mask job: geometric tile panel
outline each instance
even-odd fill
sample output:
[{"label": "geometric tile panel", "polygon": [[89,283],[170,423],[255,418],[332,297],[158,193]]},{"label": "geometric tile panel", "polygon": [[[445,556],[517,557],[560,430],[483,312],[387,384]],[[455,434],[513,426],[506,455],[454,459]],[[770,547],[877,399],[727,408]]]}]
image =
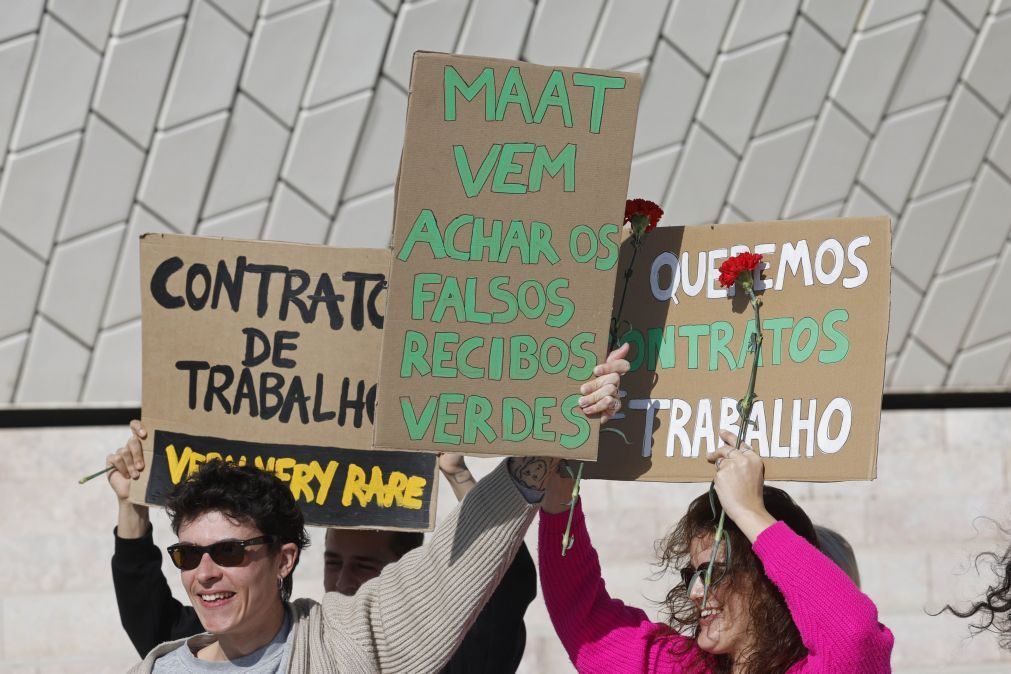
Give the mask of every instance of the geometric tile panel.
[{"label": "geometric tile panel", "polygon": [[[633,3],[610,0],[605,6],[599,20],[599,24],[589,48],[586,65],[597,68],[611,68],[648,58],[652,53],[662,20],[667,11],[668,0],[643,0]],[[628,39],[628,35],[637,35],[641,39]]]},{"label": "geometric tile panel", "polygon": [[735,154],[740,156],[747,144],[766,91],[770,83],[787,40],[786,35],[779,35],[752,46],[723,54],[718,57],[698,111],[698,120],[726,143]]},{"label": "geometric tile panel", "polygon": [[633,70],[646,75],[629,191],[663,203],[668,224],[844,215],[890,215],[894,238],[888,389],[892,392],[995,389],[1011,381],[1011,126],[1011,1],[997,0],[255,0],[5,0],[0,28],[0,303],[0,404],[135,403],[139,393],[137,238],[145,230],[381,247],[389,240],[412,54],[418,49],[518,58],[548,64]]},{"label": "geometric tile panel", "polygon": [[892,262],[894,267],[921,290],[926,290],[932,282],[935,270],[972,186],[968,181],[909,202],[897,225],[897,232],[893,240]]},{"label": "geometric tile panel", "polygon": [[174,19],[138,33],[110,39],[94,103],[94,109],[119,128],[132,140],[143,147],[147,147],[183,29],[182,19]]},{"label": "geometric tile panel", "polygon": [[[729,20],[735,8],[736,0],[674,0],[663,29],[664,39],[693,62],[701,71],[708,73],[717,54]],[[531,55],[528,47],[527,54]]]},{"label": "geometric tile panel", "polygon": [[81,39],[48,13],[43,19],[22,99],[22,103],[12,136],[11,149],[23,150],[82,127],[89,107],[102,58],[91,45]]},{"label": "geometric tile panel", "polygon": [[229,118],[228,113],[222,112],[200,118],[172,129],[156,133],[147,157],[144,174],[136,198],[178,232],[192,233],[197,223],[201,207]]},{"label": "geometric tile panel", "polygon": [[[470,12],[461,30],[459,41],[456,48],[463,53],[471,53],[494,57],[514,59],[519,56],[526,31],[535,5],[533,0],[472,0]],[[629,41],[618,41],[618,44],[632,44],[636,47],[651,49],[652,40],[643,45],[636,45]],[[662,7],[661,12],[666,11],[667,0],[658,0]],[[635,12],[626,11],[622,12],[626,16],[635,16]],[[656,19],[657,25],[663,16],[661,13]],[[656,0],[651,4],[658,4]]]},{"label": "geometric tile panel", "polygon": [[114,272],[102,321],[102,328],[107,329],[131,320],[139,319],[141,314],[140,274],[139,265],[139,247],[136,243],[144,233],[173,233],[172,229],[138,203],[133,209],[117,264],[113,268]]},{"label": "geometric tile panel", "polygon": [[769,90],[755,134],[764,134],[814,117],[821,108],[824,98],[832,82],[842,55],[842,49],[824,36],[815,20],[802,15],[795,24],[782,62],[779,67],[775,81]]},{"label": "geometric tile panel", "polygon": [[873,131],[877,128],[890,93],[919,31],[921,20],[917,15],[855,36],[848,47],[830,96],[865,129]]},{"label": "geometric tile panel", "polygon": [[314,56],[329,4],[324,0],[289,12],[274,15],[270,20],[259,23],[253,37],[245,65],[240,87],[277,117],[287,126],[292,126],[297,113],[308,73]]},{"label": "geometric tile panel", "polygon": [[796,16],[799,0],[776,0],[772,2],[765,0],[738,0],[736,9],[725,34],[722,48],[723,52],[731,52],[743,47],[774,36],[787,34]]},{"label": "geometric tile panel", "polygon": [[73,180],[64,207],[64,215],[57,241],[64,242],[113,223],[125,221],[129,213],[144,162],[144,152],[133,144],[122,132],[104,121],[97,113],[89,117]]}]

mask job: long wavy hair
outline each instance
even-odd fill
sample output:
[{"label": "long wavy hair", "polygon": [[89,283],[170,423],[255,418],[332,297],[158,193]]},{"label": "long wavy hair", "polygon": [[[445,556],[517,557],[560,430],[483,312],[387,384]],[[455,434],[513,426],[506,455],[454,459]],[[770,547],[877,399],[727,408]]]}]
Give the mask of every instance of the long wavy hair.
[{"label": "long wavy hair", "polygon": [[[737,663],[746,674],[776,674],[784,672],[807,653],[781,593],[767,577],[760,561],[752,551],[750,541],[728,517],[724,531],[729,543],[729,562],[718,586],[722,593],[739,593],[745,597],[752,645],[748,652],[740,655],[741,662]],[[700,538],[705,539],[714,535],[721,508],[717,495],[706,493],[692,501],[686,514],[668,535],[657,544],[660,571],[673,571],[691,565],[691,543]],[[804,511],[782,490],[765,485],[764,490],[765,507],[773,517],[784,522],[795,532],[817,547],[817,537],[813,524]],[[678,633],[696,636],[701,612],[690,597],[690,588],[678,581],[663,600],[663,611],[671,628]],[[709,656],[703,666],[720,673],[730,673],[734,664],[728,655]],[[689,650],[695,646],[693,642],[686,645]]]},{"label": "long wavy hair", "polygon": [[984,631],[996,633],[1001,647],[1011,650],[1011,545],[1003,554],[992,552],[984,552],[976,557],[975,564],[977,570],[984,562],[988,564],[997,577],[994,583],[987,588],[981,600],[972,603],[966,610],[962,610],[947,604],[940,612],[947,611],[961,618],[977,618],[969,628],[974,635]]}]

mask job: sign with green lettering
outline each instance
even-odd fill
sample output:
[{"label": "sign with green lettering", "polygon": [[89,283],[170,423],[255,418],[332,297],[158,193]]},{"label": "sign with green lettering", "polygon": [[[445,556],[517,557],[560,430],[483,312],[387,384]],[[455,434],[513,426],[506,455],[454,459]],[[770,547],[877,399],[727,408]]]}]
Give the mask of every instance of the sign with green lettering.
[{"label": "sign with green lettering", "polygon": [[520,62],[419,52],[415,54],[395,213],[389,299],[381,362],[375,445],[380,448],[459,451],[470,454],[544,455],[594,459],[597,451],[597,426],[578,410],[578,386],[604,358],[641,81],[637,74],[539,66]]},{"label": "sign with green lettering", "polygon": [[[602,433],[598,462],[586,465],[584,476],[608,479],[664,481],[710,481],[714,470],[705,455],[716,450],[720,428],[737,434],[741,423],[736,400],[747,390],[751,367],[749,348],[757,327],[746,297],[718,285],[719,267],[724,260],[744,251],[762,255],[759,273],[754,275],[754,289],[761,302],[762,343],[759,352],[755,402],[744,442],[764,458],[768,479],[815,481],[859,480],[875,478],[889,311],[890,263],[890,224],[886,217],[659,228],[645,238],[628,290],[622,341],[629,342],[632,371],[621,380],[626,393],[622,414],[607,424],[621,433]],[[620,268],[625,270],[632,247],[623,244]]]}]

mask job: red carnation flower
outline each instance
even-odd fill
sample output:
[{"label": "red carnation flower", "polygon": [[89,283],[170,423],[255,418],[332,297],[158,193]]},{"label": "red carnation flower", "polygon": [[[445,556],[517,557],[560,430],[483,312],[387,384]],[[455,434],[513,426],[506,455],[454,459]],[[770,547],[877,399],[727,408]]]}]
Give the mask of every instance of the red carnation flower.
[{"label": "red carnation flower", "polygon": [[656,228],[663,214],[662,208],[652,201],[640,198],[626,200],[624,223],[631,225],[634,234],[640,236]]},{"label": "red carnation flower", "polygon": [[735,256],[729,258],[721,264],[719,280],[720,285],[727,288],[731,287],[738,283],[745,289],[752,287],[753,280],[752,272],[757,269],[762,260],[763,255],[743,252]]}]

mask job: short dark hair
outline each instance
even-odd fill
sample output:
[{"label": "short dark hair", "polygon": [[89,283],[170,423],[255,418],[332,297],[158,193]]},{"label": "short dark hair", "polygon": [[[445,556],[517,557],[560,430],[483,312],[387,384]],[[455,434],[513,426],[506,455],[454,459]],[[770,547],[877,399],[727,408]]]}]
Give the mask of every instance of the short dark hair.
[{"label": "short dark hair", "polygon": [[[250,523],[263,534],[272,537],[270,548],[274,553],[285,543],[295,543],[300,553],[308,546],[310,541],[304,526],[304,518],[288,486],[273,474],[251,465],[241,466],[235,463],[213,460],[205,463],[191,476],[176,487],[168,497],[165,506],[170,517],[173,531],[177,536],[181,525],[209,512],[219,512],[236,522]],[[282,582],[282,599],[287,600],[291,596],[294,568]]]},{"label": "short dark hair", "polygon": [[410,551],[421,546],[424,542],[424,536],[421,532],[405,531],[394,531],[390,541],[390,548],[398,560],[405,554]]}]

